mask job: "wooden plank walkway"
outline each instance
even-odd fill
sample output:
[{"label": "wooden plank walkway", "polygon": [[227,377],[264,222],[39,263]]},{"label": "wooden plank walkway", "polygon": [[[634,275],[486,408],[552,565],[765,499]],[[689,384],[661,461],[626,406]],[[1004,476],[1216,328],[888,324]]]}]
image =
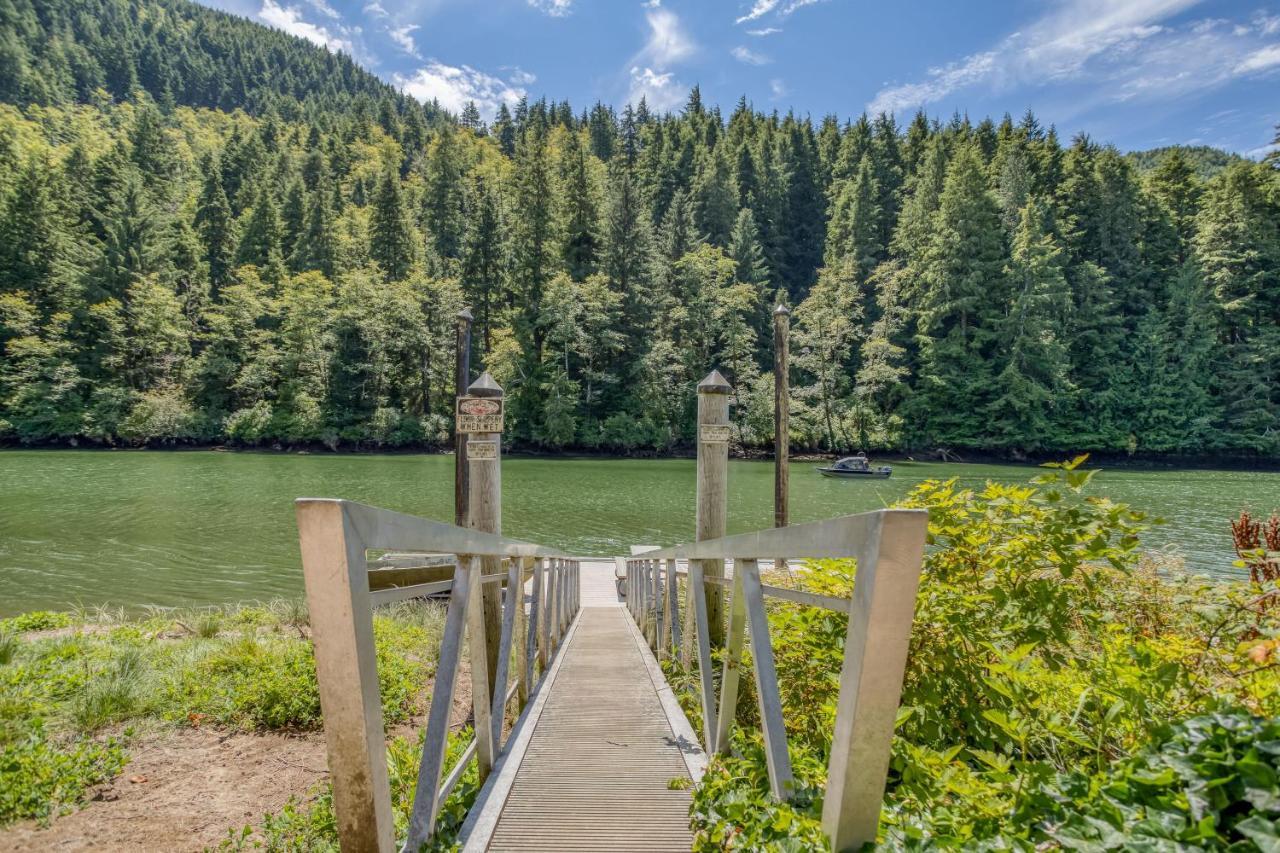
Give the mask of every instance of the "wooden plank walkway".
[{"label": "wooden plank walkway", "polygon": [[[515,765],[497,771],[515,775],[486,849],[497,851],[559,851],[582,850],[688,851],[692,840],[688,826],[689,791],[669,789],[669,781],[698,772],[704,757],[649,651],[616,594],[612,561],[583,561],[581,590],[584,605],[558,666],[523,753],[510,756]],[[466,849],[482,849],[485,839],[471,837]]]}]

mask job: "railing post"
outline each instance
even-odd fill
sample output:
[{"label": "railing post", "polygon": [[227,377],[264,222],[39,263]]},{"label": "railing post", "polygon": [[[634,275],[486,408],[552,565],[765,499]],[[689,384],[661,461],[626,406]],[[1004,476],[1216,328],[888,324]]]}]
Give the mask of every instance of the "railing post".
[{"label": "railing post", "polygon": [[467,611],[472,687],[472,706],[477,752],[479,778],[482,783],[492,769],[497,751],[492,726],[491,711],[492,679],[488,670],[488,656],[482,640],[486,633],[482,595],[483,587],[483,561],[475,557],[469,557],[471,581],[468,597]]},{"label": "railing post", "polygon": [[295,505],[330,772],[333,784],[338,837],[343,849],[363,853],[390,853],[394,848],[395,837],[376,664],[365,548],[339,501],[300,501]]},{"label": "railing post", "polygon": [[528,660],[528,634],[526,628],[526,618],[524,602],[524,588],[526,571],[532,570],[533,558],[512,558],[512,563],[518,563],[518,567],[514,601],[516,606],[514,622],[513,642],[517,651],[515,658],[517,669],[517,706],[522,709],[527,699],[532,680],[524,663]]},{"label": "railing post", "polygon": [[834,851],[852,850],[875,840],[890,756],[890,748],[906,663],[927,528],[927,515],[924,511],[888,510],[881,513],[859,555],[848,625],[822,821]]},{"label": "railing post", "polygon": [[405,851],[417,851],[433,834],[440,806],[438,795],[447,749],[447,742],[473,584],[481,582],[476,576],[478,560],[460,555],[456,565],[436,669],[418,777]]},{"label": "railing post", "polygon": [[[787,527],[789,522],[789,342],[790,308],[780,303],[774,310],[774,356],[775,460],[774,527]],[[785,555],[776,555],[774,569],[786,569]]]},{"label": "railing post", "polygon": [[553,638],[555,611],[556,579],[556,558],[550,558],[545,562],[544,571],[544,582],[545,586],[541,633],[540,656],[541,666],[545,672],[554,653]]},{"label": "railing post", "polygon": [[678,586],[677,561],[669,558],[666,562],[666,592],[667,606],[664,612],[664,638],[663,643],[668,657],[675,655],[680,647],[680,634],[678,598]]},{"label": "railing post", "polygon": [[[728,447],[730,435],[729,418],[729,396],[733,389],[718,371],[714,370],[698,384],[697,497],[696,540],[701,541],[723,537],[726,531]],[[714,646],[724,645],[723,595],[719,585],[706,585],[702,592],[705,598],[709,633],[708,640]],[[724,560],[704,560],[701,565],[706,576],[725,577]]]},{"label": "railing post", "polygon": [[[501,432],[475,433],[467,442],[469,473],[469,510],[467,524],[469,528],[495,534],[501,534]],[[493,680],[496,675],[502,627],[501,588],[496,584],[485,584],[482,590],[483,612],[483,631],[476,634],[473,642],[483,642],[487,655],[490,693],[494,686]],[[486,370],[467,390],[467,396],[492,399],[502,403],[503,390]],[[482,575],[494,574],[500,570],[500,560],[492,557],[482,558]]]},{"label": "railing post", "polygon": [[534,682],[534,672],[535,662],[539,659],[540,651],[539,645],[541,620],[539,611],[542,604],[543,568],[544,558],[537,558],[534,563],[525,654],[525,698],[527,698],[528,689]]},{"label": "railing post", "polygon": [[735,560],[731,595],[727,642],[724,649],[720,700],[715,737],[708,750],[711,755],[728,751],[733,726],[736,720],[736,712],[746,617],[743,587],[744,564],[749,565],[748,571],[758,571],[757,560]]}]

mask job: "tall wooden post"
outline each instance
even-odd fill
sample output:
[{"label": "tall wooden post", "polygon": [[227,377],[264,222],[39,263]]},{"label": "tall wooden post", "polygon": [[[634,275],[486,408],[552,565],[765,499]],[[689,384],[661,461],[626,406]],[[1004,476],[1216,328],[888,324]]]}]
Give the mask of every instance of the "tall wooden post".
[{"label": "tall wooden post", "polygon": [[[728,446],[730,436],[729,417],[729,401],[732,388],[719,371],[713,370],[698,386],[697,500],[696,537],[698,541],[720,538],[726,534]],[[719,585],[711,584],[704,589],[708,620],[708,638],[712,646],[723,645],[725,628],[724,623],[723,593]],[[724,577],[724,560],[702,561],[704,576]]]},{"label": "tall wooden post", "polygon": [[[467,528],[497,534],[501,534],[501,431],[474,433],[467,441],[467,464],[469,471]],[[501,634],[502,613],[501,588],[497,582],[482,585],[484,640],[487,653],[490,696],[494,687]],[[497,401],[501,408],[504,391],[487,371],[467,388],[467,398],[477,398]],[[486,557],[481,560],[481,576],[496,574],[501,570],[501,558]],[[501,427],[500,415],[495,426]]]},{"label": "tall wooden post", "polygon": [[[774,354],[775,458],[774,527],[786,527],[789,523],[789,326],[790,308],[780,303],[773,312]],[[786,568],[785,557],[780,556],[775,559],[775,568]]]},{"label": "tall wooden post", "polygon": [[[469,308],[464,308],[457,314],[455,376],[455,395],[461,397],[466,395],[470,379],[471,328],[473,316]],[[455,431],[455,525],[462,526],[467,525],[469,492],[468,479],[468,467],[466,459],[467,433]]]}]

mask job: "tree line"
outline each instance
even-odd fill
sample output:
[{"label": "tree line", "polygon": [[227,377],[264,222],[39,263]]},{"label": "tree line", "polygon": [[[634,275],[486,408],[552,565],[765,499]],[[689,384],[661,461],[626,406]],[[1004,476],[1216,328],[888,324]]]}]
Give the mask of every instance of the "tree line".
[{"label": "tree line", "polygon": [[[93,42],[84,19],[50,14],[30,27],[60,34],[67,68],[61,88],[10,85],[0,125],[0,436],[23,442],[215,442],[395,446],[442,443],[451,424],[454,316],[465,304],[475,311],[474,357],[508,389],[508,435],[523,446],[663,451],[694,437],[694,382],[716,366],[735,384],[734,430],[744,446],[772,441],[771,309],[780,302],[793,307],[792,439],[800,448],[950,450],[1274,454],[1280,446],[1280,177],[1272,164],[1173,148],[1143,162],[1081,135],[1064,144],[1029,112],[1018,121],[876,117],[811,119],[758,112],[743,99],[727,117],[693,91],[679,113],[525,101],[484,123],[472,104],[457,117],[404,98],[356,69],[321,84],[326,69],[349,60],[231,17],[170,0],[144,8],[197,16],[237,49],[216,51],[188,25],[177,51],[173,29],[123,14],[118,42]],[[219,74],[243,61],[256,70],[230,89],[185,88],[185,57],[216,56]],[[125,44],[133,73],[102,76],[88,60]],[[48,47],[10,48],[22,68],[53,67]],[[281,84],[262,56],[296,70]]]}]

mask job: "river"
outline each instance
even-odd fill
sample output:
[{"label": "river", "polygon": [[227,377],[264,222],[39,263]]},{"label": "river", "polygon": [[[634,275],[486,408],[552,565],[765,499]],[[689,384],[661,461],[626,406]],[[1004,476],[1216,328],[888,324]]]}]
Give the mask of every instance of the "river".
[{"label": "river", "polygon": [[[301,595],[302,584],[291,500],[298,496],[341,497],[442,520],[452,519],[452,457],[429,455],[298,455],[194,451],[2,450],[0,464],[0,617],[32,609],[105,604],[120,606],[205,604]],[[631,543],[668,544],[692,539],[695,477],[693,460],[510,458],[504,462],[504,533],[586,555],[622,554]],[[1258,514],[1280,507],[1280,473],[1153,469],[1103,470],[1093,490],[1163,517],[1167,523],[1144,537],[1145,547],[1176,549],[1194,570],[1217,575],[1235,575],[1227,520],[1246,506]],[[986,479],[1023,483],[1037,472],[1022,466],[898,462],[891,480],[851,481],[822,479],[811,464],[795,463],[791,475],[792,521],[796,523],[884,507],[924,479],[954,477],[978,486]],[[772,462],[733,461],[730,466],[729,529],[735,533],[772,525]]]}]

